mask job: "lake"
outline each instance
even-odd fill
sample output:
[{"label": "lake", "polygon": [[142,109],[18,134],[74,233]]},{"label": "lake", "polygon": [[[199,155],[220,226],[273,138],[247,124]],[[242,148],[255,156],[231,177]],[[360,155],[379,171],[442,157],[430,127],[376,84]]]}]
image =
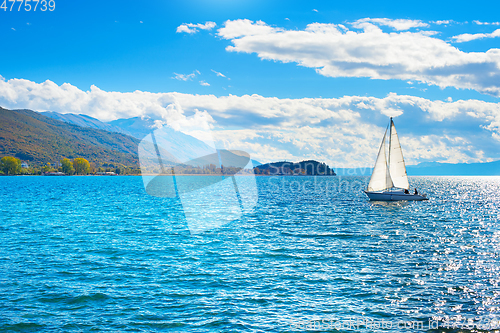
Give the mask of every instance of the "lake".
[{"label": "lake", "polygon": [[141,177],[46,177],[28,176],[24,177],[0,177],[0,331],[90,331],[241,332],[348,331],[400,331],[463,328],[467,331],[499,327],[500,299],[500,177],[410,177],[410,184],[430,196],[429,202],[371,203],[362,191],[368,177],[256,177],[258,200],[254,208],[232,222],[198,233],[190,233],[180,199],[155,197],[146,194]]}]

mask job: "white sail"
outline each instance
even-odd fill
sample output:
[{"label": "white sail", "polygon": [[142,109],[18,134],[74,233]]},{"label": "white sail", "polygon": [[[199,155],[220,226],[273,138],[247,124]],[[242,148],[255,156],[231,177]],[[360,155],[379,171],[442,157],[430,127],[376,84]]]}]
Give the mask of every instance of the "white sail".
[{"label": "white sail", "polygon": [[387,131],[386,129],[379,151],[372,174],[370,180],[368,187],[368,191],[379,191],[394,187],[393,185],[387,164],[385,147],[385,143]]},{"label": "white sail", "polygon": [[400,144],[397,133],[394,124],[391,117],[390,139],[389,148],[389,168],[390,176],[392,180],[394,187],[405,189],[409,189],[409,184],[405,164]]}]

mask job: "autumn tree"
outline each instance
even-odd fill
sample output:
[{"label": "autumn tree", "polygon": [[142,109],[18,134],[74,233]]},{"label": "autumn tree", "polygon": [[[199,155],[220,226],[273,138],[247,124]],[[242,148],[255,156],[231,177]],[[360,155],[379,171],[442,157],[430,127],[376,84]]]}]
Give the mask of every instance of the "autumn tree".
[{"label": "autumn tree", "polygon": [[65,158],[60,161],[62,169],[62,172],[69,175],[73,173],[75,171],[73,165],[73,163],[67,158]]},{"label": "autumn tree", "polygon": [[85,175],[89,173],[90,169],[90,164],[86,159],[82,158],[75,158],[73,161],[73,166],[76,173],[76,174],[81,175]]},{"label": "autumn tree", "polygon": [[18,159],[14,157],[10,156],[4,156],[0,161],[0,168],[4,174],[8,175],[12,175],[19,174],[21,171],[21,161]]},{"label": "autumn tree", "polygon": [[50,163],[48,163],[41,168],[41,169],[43,173],[50,172],[51,172],[55,171],[54,167],[53,169]]}]

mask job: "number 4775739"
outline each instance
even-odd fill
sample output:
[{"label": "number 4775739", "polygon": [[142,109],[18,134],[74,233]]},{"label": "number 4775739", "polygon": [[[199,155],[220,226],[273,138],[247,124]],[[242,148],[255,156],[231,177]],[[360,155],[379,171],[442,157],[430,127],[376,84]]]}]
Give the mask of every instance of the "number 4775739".
[{"label": "number 4775739", "polygon": [[44,0],[3,0],[1,7],[0,5],[0,10],[2,9],[5,11],[22,11],[20,10],[29,11],[45,11],[49,10],[50,11],[54,11],[56,5],[54,0],[48,0],[50,1]]}]

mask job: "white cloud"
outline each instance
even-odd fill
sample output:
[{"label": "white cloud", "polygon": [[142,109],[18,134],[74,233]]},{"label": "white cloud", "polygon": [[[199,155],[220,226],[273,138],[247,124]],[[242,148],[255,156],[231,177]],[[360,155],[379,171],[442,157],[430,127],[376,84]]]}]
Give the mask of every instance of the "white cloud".
[{"label": "white cloud", "polygon": [[226,78],[226,75],[223,74],[212,69],[210,70],[218,76]]},{"label": "white cloud", "polygon": [[198,82],[201,84],[199,85],[206,86],[210,86],[210,84],[202,80]]},{"label": "white cloud", "polygon": [[[224,27],[218,30],[218,36],[231,40],[233,45],[226,47],[227,51],[235,52],[256,53],[261,59],[285,62],[294,62],[301,66],[314,68],[319,74],[330,77],[368,77],[374,79],[395,79],[420,82],[441,87],[453,87],[463,89],[473,89],[483,93],[500,96],[500,49],[491,49],[485,52],[463,52],[445,41],[432,36],[437,32],[429,31],[412,32],[408,31],[385,33],[377,26],[369,22],[361,22],[357,24],[364,31],[351,31],[334,24],[313,23],[308,25],[305,30],[288,30],[270,26],[261,21],[255,22],[244,20],[226,21]],[[407,20],[407,26],[418,24],[413,21]]]},{"label": "white cloud", "polygon": [[478,25],[500,25],[500,22],[483,22],[476,20],[475,20],[472,22]]},{"label": "white cloud", "polygon": [[388,26],[393,28],[399,31],[404,30],[408,30],[412,28],[421,27],[429,27],[429,24],[423,22],[419,20],[399,19],[377,18],[362,18],[350,24],[356,28],[363,28],[365,23],[370,23],[379,25],[384,26]]},{"label": "white cloud", "polygon": [[208,21],[209,22],[203,23],[205,24],[200,24],[184,23],[177,27],[176,32],[179,33],[186,33],[193,34],[199,31],[198,29],[205,30],[209,30],[213,29],[216,25],[216,24],[217,23]]},{"label": "white cloud", "polygon": [[[187,117],[182,117],[174,122],[169,122],[170,127],[176,130],[192,136],[206,143],[210,146],[214,147],[211,131],[214,125],[214,121],[212,117],[205,111],[200,111],[196,109],[194,115]],[[181,108],[178,105],[177,108]]]},{"label": "white cloud", "polygon": [[462,34],[455,36],[452,37],[457,43],[466,42],[473,40],[487,38],[491,38],[500,37],[500,29],[498,29],[491,33],[487,33],[469,34],[468,33]]},{"label": "white cloud", "polygon": [[[421,137],[403,138],[401,140],[401,144],[408,150],[413,152],[413,154],[418,155],[421,159],[430,161],[439,160],[444,160],[449,163],[462,163],[465,161],[477,161],[480,159],[476,158],[471,160],[469,152],[474,150],[474,148],[469,141],[461,137],[450,137],[446,135],[442,136],[434,135],[426,135]],[[477,156],[481,156],[481,152],[478,152]]]},{"label": "white cloud", "polygon": [[226,21],[225,26],[218,30],[218,35],[226,39],[231,39],[241,37],[261,36],[265,36],[285,31],[282,29],[275,28],[268,26],[264,21],[258,21],[254,22],[247,19],[240,19],[242,20]]},{"label": "white cloud", "polygon": [[183,24],[183,25],[178,26],[176,30],[177,33],[183,33],[181,32],[188,33],[194,33],[198,31],[195,29],[191,29],[186,25]]},{"label": "white cloud", "polygon": [[174,72],[175,77],[172,77],[172,79],[176,79],[181,81],[185,81],[192,80],[195,76],[200,74],[201,73],[197,70],[196,69],[193,73],[189,74],[179,74]]},{"label": "white cloud", "polygon": [[311,11],[318,12],[318,10],[316,9],[314,9]]},{"label": "white cloud", "polygon": [[413,164],[424,161],[453,162],[467,162],[486,161],[500,158],[500,104],[476,100],[442,101],[407,95],[390,94],[383,98],[364,96],[346,96],[339,98],[318,98],[282,99],[257,95],[233,96],[198,95],[175,93],[154,93],[139,91],[125,93],[104,91],[93,85],[87,92],[67,83],[58,85],[50,81],[39,83],[21,79],[6,80],[0,80],[0,105],[9,109],[26,108],[40,111],[49,110],[64,113],[84,114],[106,121],[122,118],[147,117],[157,121],[159,126],[165,123],[186,122],[186,115],[196,114],[199,119],[208,119],[216,140],[224,147],[244,150],[262,162],[279,159],[297,160],[314,158],[326,162],[333,166],[371,166],[374,161],[380,140],[388,121],[388,116],[399,116],[395,119],[401,139],[407,162]]},{"label": "white cloud", "polygon": [[437,21],[431,21],[429,22],[435,24],[440,25],[446,25],[454,23],[456,21],[450,20],[439,20]]}]

